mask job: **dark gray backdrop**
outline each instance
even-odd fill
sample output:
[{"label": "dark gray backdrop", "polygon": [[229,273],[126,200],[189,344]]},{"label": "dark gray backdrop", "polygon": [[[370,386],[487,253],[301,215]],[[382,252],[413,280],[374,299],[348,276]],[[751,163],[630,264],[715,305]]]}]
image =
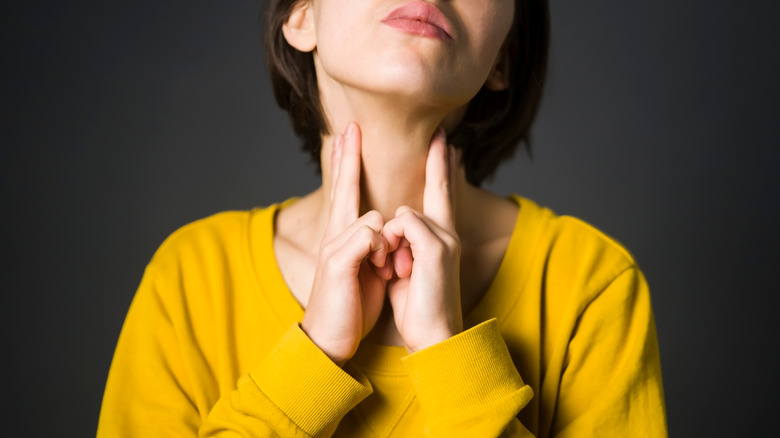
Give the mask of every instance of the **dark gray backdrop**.
[{"label": "dark gray backdrop", "polygon": [[[318,182],[283,114],[275,108],[264,69],[257,17],[261,6],[257,0],[231,1],[108,2],[79,0],[23,2],[2,14],[5,47],[2,98],[2,220],[4,332],[11,345],[5,356],[9,423],[28,436],[88,436],[94,434],[104,383],[122,321],[147,260],[166,235],[185,223],[224,209],[246,209],[312,190]],[[633,252],[649,278],[660,339],[670,430],[673,436],[743,436],[772,426],[778,406],[777,273],[778,175],[780,72],[777,25],[780,3],[772,0],[736,3],[724,1],[640,2],[600,0],[553,2],[553,38],[549,86],[535,131],[535,159],[520,156],[503,168],[491,187],[501,193],[521,193],[561,213],[579,216],[619,239]]]}]

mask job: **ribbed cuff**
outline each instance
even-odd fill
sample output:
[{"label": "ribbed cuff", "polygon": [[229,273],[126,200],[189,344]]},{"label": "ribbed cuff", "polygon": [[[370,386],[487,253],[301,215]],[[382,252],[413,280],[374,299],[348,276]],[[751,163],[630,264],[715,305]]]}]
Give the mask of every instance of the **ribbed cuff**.
[{"label": "ribbed cuff", "polygon": [[532,389],[524,383],[515,367],[505,343],[500,333],[496,319],[491,319],[457,335],[447,340],[411,354],[401,359],[416,391],[423,413],[435,423],[485,410],[489,406],[497,406],[514,411],[506,413],[514,415],[531,400],[533,393]]},{"label": "ribbed cuff", "polygon": [[372,392],[371,384],[360,372],[354,371],[354,377],[339,367],[311,341],[296,323],[280,340],[258,369],[250,373],[251,378],[265,395],[300,428],[311,436],[316,435],[333,422],[338,420]]}]

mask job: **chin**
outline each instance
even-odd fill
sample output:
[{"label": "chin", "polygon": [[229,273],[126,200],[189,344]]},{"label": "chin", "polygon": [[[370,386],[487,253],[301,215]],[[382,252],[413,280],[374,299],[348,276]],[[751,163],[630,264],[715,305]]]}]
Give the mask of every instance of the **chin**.
[{"label": "chin", "polygon": [[383,95],[392,96],[450,110],[463,106],[480,90],[481,82],[469,81],[451,75],[448,69],[434,65],[428,60],[413,56],[393,57],[383,56],[380,61],[363,63],[359,66],[351,65],[349,69],[329,69],[325,65],[325,70],[331,78],[345,86]]}]

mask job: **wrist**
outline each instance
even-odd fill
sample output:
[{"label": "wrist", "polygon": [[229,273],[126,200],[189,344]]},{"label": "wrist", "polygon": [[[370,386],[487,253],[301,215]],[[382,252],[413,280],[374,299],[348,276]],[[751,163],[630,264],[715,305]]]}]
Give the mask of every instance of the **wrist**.
[{"label": "wrist", "polygon": [[455,327],[447,327],[435,329],[425,330],[424,335],[417,338],[410,342],[405,340],[406,348],[409,353],[413,353],[445,341],[457,335],[463,331],[462,327],[459,329]]},{"label": "wrist", "polygon": [[319,336],[308,328],[306,321],[300,323],[300,327],[303,332],[319,350],[323,352],[333,363],[340,367],[341,367],[354,355],[354,351],[350,354],[346,354],[337,347],[332,346],[330,342]]}]

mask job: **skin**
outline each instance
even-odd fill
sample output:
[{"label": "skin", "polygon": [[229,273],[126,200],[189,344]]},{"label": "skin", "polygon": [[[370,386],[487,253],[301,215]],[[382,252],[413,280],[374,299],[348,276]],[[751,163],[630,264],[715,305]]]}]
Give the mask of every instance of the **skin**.
[{"label": "skin", "polygon": [[[482,2],[455,0],[435,3],[452,23],[454,38],[449,42],[402,33],[379,22],[391,10],[404,2],[392,0],[320,0],[298,3],[283,30],[292,47],[313,52],[324,110],[333,132],[341,133],[323,137],[322,187],[284,209],[277,215],[274,246],[279,267],[295,298],[306,308],[301,328],[335,363],[342,364],[353,356],[365,336],[372,342],[405,346],[411,353],[447,339],[463,331],[463,315],[478,303],[496,272],[514,227],[518,207],[508,201],[468,184],[455,151],[446,144],[445,128],[456,125],[471,97],[483,86],[504,87],[501,46],[511,25],[513,0]],[[314,250],[310,242],[321,242]],[[354,38],[355,32],[367,37]]]}]

